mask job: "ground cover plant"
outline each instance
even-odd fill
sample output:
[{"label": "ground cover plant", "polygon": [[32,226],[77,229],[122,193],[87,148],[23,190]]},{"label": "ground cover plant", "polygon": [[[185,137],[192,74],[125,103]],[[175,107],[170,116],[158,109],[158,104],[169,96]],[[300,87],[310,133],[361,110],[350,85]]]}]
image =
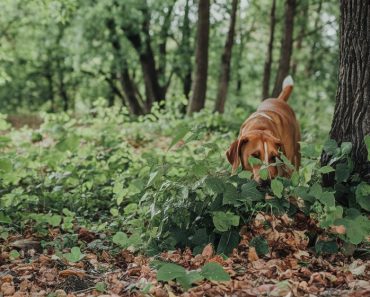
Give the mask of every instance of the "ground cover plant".
[{"label": "ground cover plant", "polygon": [[[363,271],[368,248],[369,220],[367,216],[369,188],[353,171],[350,157],[351,143],[343,143],[339,147],[331,139],[322,146],[302,142],[303,167],[289,179],[279,177],[271,182],[271,187],[263,188],[253,181],[249,172],[240,171],[233,176],[224,154],[234,135],[228,131],[235,124],[218,115],[203,113],[194,118],[191,127],[185,119],[159,111],[133,121],[123,110],[106,108],[102,102],[96,102],[94,110],[77,118],[64,114],[44,116],[42,125],[37,129],[13,129],[2,116],[1,157],[1,237],[3,241],[2,268],[3,274],[21,266],[34,261],[28,253],[33,250],[42,251],[50,267],[62,265],[58,280],[54,278],[51,286],[41,283],[31,285],[49,294],[58,289],[73,292],[89,289],[99,291],[96,285],[110,292],[120,292],[103,273],[112,272],[105,263],[98,263],[102,258],[114,267],[137,261],[136,255],[145,255],[147,272],[158,271],[157,280],[153,283],[154,276],[130,279],[130,291],[145,293],[163,290],[170,292],[191,292],[192,285],[214,280],[227,281],[235,274],[233,256],[253,263],[267,263],[295,255],[296,267],[308,267],[311,254],[324,263],[328,257],[340,257],[345,264],[351,256],[357,260],[340,273],[349,273],[360,280],[352,281],[352,286],[362,286],[357,284],[367,274]],[[321,287],[314,282],[289,284],[279,275],[277,285],[260,289],[280,293],[292,288],[301,292],[317,293]],[[341,162],[335,169],[330,165],[321,167],[319,161],[322,149],[331,154],[331,163]],[[325,174],[335,174],[335,187],[323,187],[320,182]],[[98,281],[88,280],[87,263],[93,259]],[[17,288],[23,271],[11,275],[13,288]],[[328,281],[332,287],[350,283],[349,279],[338,281],[339,277]],[[208,276],[201,267],[212,263],[221,264],[209,270],[216,275]],[[172,289],[159,287],[157,281],[172,283]],[[181,249],[186,253],[160,254]],[[343,196],[349,197],[347,204],[339,202]],[[288,162],[283,155],[277,162]],[[63,278],[67,279],[66,284],[59,284]],[[221,265],[228,269],[226,275]],[[75,284],[70,280],[77,276]]]}]

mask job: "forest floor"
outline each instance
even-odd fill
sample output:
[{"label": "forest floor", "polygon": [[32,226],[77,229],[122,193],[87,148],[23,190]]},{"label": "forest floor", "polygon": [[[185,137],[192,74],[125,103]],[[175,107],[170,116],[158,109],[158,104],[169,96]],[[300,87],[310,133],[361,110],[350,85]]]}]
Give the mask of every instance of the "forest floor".
[{"label": "forest floor", "polygon": [[[75,227],[78,238],[86,247],[80,261],[68,262],[51,248],[43,247],[42,238],[37,238],[28,230],[22,235],[9,236],[2,246],[2,252],[0,256],[0,293],[4,296],[158,296],[314,296],[348,296],[353,297],[370,296],[370,262],[367,255],[347,257],[339,253],[319,256],[311,247],[304,234],[320,231],[313,222],[300,214],[291,220],[286,216],[276,217],[260,213],[256,216],[253,225],[241,229],[242,240],[230,257],[223,257],[215,254],[211,245],[206,246],[201,254],[195,255],[189,250],[166,252],[153,259],[124,249],[114,255],[105,241],[107,234],[98,234],[82,228]],[[156,271],[154,262],[159,260],[178,264],[189,270],[199,269],[205,262],[216,262],[222,265],[227,273],[231,276],[231,280],[226,282],[201,281],[196,283],[186,292],[175,282],[164,283],[156,280]],[[252,234],[264,236],[272,248],[266,256],[259,257],[255,248],[249,245]],[[49,229],[48,240],[61,236],[61,229]],[[270,223],[271,227],[266,228],[265,221]]]}]

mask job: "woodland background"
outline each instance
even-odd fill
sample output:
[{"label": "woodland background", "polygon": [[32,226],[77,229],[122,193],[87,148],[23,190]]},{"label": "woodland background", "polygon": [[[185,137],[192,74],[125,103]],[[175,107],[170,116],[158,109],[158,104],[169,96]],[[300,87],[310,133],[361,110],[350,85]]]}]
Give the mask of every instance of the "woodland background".
[{"label": "woodland background", "polygon": [[[366,0],[299,0],[198,0],[1,0],[0,6],[0,293],[5,296],[100,296],[220,296],[245,293],[249,296],[367,296],[370,292],[369,272],[370,150],[370,85],[368,81],[370,65],[370,3]],[[279,93],[282,81],[290,73],[296,82],[289,102],[296,114],[302,130],[302,167],[289,178],[279,177],[263,188],[251,179],[251,173],[240,171],[233,175],[224,153],[237,136],[241,124],[263,99]],[[291,165],[282,155],[279,164]]]}]

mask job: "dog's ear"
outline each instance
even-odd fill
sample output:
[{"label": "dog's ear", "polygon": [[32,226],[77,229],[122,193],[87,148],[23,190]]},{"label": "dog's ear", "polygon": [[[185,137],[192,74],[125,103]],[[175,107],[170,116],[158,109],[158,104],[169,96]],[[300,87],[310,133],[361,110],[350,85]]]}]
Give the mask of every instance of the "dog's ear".
[{"label": "dog's ear", "polygon": [[240,150],[242,145],[248,141],[248,139],[244,137],[245,138],[239,138],[232,143],[226,153],[227,158],[229,162],[232,166],[232,172],[234,173],[236,171],[240,164]]}]

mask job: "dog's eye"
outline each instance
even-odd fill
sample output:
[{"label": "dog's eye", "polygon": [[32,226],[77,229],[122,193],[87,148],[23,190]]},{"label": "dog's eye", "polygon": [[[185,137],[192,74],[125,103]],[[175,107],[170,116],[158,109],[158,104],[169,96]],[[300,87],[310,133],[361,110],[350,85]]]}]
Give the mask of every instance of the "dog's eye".
[{"label": "dog's eye", "polygon": [[254,154],[253,152],[252,157],[260,159],[258,158],[260,158],[260,154],[257,152],[255,153]]},{"label": "dog's eye", "polygon": [[269,162],[271,163],[275,163],[276,161],[276,156],[272,156],[271,158],[270,156]]}]

